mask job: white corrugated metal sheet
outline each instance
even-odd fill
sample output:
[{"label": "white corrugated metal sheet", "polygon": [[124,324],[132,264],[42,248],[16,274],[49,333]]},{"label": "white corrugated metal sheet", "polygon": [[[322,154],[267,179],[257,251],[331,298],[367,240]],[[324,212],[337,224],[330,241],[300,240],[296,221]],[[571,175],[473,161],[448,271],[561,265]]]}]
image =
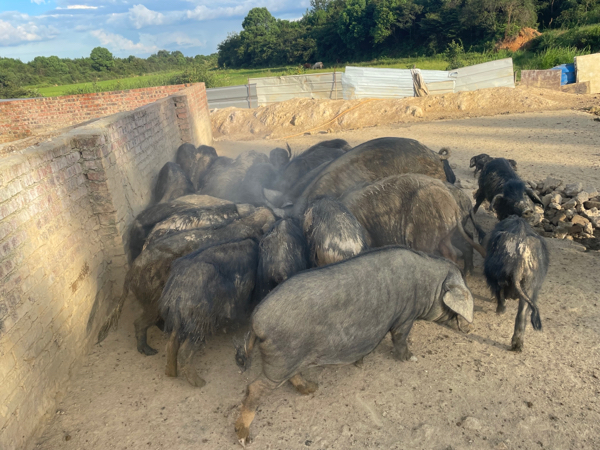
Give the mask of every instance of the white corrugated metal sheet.
[{"label": "white corrugated metal sheet", "polygon": [[515,87],[514,80],[513,63],[512,58],[503,59],[457,69],[450,72],[450,78],[455,80],[454,92],[467,91],[496,87]]},{"label": "white corrugated metal sheet", "polygon": [[342,73],[336,72],[334,77],[334,72],[326,73],[258,78],[250,78],[248,83],[257,85],[257,90],[258,104],[262,106],[297,98],[336,99],[342,99]]},{"label": "white corrugated metal sheet", "polygon": [[211,88],[207,89],[207,98],[209,109],[232,107],[245,108],[255,108],[258,106],[256,89],[256,85],[239,85],[237,86],[233,86],[217,88]]},{"label": "white corrugated metal sheet", "polygon": [[[410,97],[414,96],[414,90],[412,77],[410,69],[394,69],[359,67],[347,66],[342,80],[344,96],[344,99],[381,98],[397,98]],[[421,74],[426,84],[439,82],[448,81],[448,72],[444,71],[425,70],[421,70]],[[447,83],[443,89],[447,91]]]}]

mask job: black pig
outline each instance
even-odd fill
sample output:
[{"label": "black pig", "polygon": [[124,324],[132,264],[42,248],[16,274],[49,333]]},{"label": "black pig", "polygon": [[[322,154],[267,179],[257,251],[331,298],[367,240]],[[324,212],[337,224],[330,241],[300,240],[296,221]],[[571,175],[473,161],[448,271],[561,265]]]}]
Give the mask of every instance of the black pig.
[{"label": "black pig", "polygon": [[167,346],[167,357],[166,376],[177,377],[177,360],[180,344],[183,362],[181,369],[190,384],[200,388],[206,383],[197,373],[192,364],[196,346],[200,343],[218,327],[230,322],[241,320],[248,317],[251,310],[251,294],[254,287],[258,257],[258,242],[253,239],[245,239],[200,249],[175,261],[172,266],[170,275],[159,301],[161,315],[165,321],[165,331],[170,332],[170,337]]},{"label": "black pig", "polygon": [[357,218],[341,202],[329,197],[324,197],[314,201],[304,213],[303,228],[304,234],[309,244],[310,263],[314,266],[323,266],[350,258],[368,249],[370,244],[369,236]]},{"label": "black pig", "polygon": [[158,175],[154,191],[154,202],[159,203],[168,202],[177,198],[194,193],[194,187],[181,168],[177,163],[168,162],[163,166]]},{"label": "black pig", "polygon": [[316,384],[304,380],[299,371],[310,366],[354,363],[374,350],[387,334],[391,333],[396,358],[403,361],[412,357],[407,345],[407,338],[415,320],[426,320],[440,323],[457,320],[458,314],[471,323],[473,316],[473,298],[456,265],[444,259],[401,247],[387,247],[366,252],[349,260],[297,274],[280,285],[257,306],[251,318],[251,330],[243,346],[237,349],[236,362],[243,368],[248,367],[250,354],[254,345],[259,344],[262,360],[262,372],[258,379],[249,385],[235,428],[239,440],[244,446],[249,434],[249,428],[263,393],[279,386],[288,380],[304,395],[316,390]]},{"label": "black pig", "polygon": [[253,213],[239,220],[221,227],[188,230],[164,237],[156,241],[143,250],[139,256],[133,262],[125,278],[123,294],[113,315],[115,322],[130,291],[133,293],[143,310],[142,315],[134,322],[137,344],[137,348],[139,352],[150,356],[157,352],[147,344],[147,329],[157,323],[160,318],[158,307],[158,301],[164,286],[170,274],[171,263],[176,259],[186,255],[200,248],[239,239],[252,238],[258,238],[268,230],[275,221],[273,214],[266,208],[257,208]]},{"label": "black pig", "polygon": [[410,173],[388,177],[365,186],[361,186],[347,192],[340,199],[367,232],[374,248],[392,244],[398,244],[430,253],[438,252],[452,261],[457,262],[457,256],[451,241],[456,231],[484,256],[485,252],[481,246],[470,239],[462,226],[464,214],[446,184],[438,179],[432,178],[422,174],[414,174]]},{"label": "black pig", "polygon": [[272,150],[269,155],[269,159],[271,164],[278,170],[284,167],[290,160],[292,156],[290,149],[288,145],[288,150],[281,148],[276,148]]},{"label": "black pig", "polygon": [[517,215],[532,220],[535,215],[533,202],[542,204],[537,194],[523,182],[506,159],[502,158],[496,158],[486,163],[479,177],[479,187],[475,195],[476,202],[471,214],[474,222],[474,215],[483,201],[486,200],[490,202],[490,207],[496,214],[498,220],[502,220],[511,215]]},{"label": "black pig", "polygon": [[516,317],[511,350],[516,351],[522,351],[527,318],[531,309],[531,322],[534,330],[542,330],[542,325],[537,303],[538,295],[546,276],[549,264],[549,253],[544,238],[538,235],[523,218],[516,216],[511,216],[498,223],[490,234],[487,244],[487,255],[484,262],[484,271],[487,282],[497,300],[497,314],[505,313],[505,298],[514,298],[519,300],[518,312]]},{"label": "black pig", "polygon": [[[196,148],[191,144],[185,143],[180,146],[176,155],[176,161],[193,185],[195,190],[199,190],[202,185],[202,178],[209,168],[218,158],[216,151],[213,147],[202,145]],[[230,161],[232,161],[228,158],[221,158]]]},{"label": "black pig", "polygon": [[132,261],[139,255],[143,248],[144,243],[148,235],[157,223],[162,221],[175,214],[191,208],[209,206],[228,204],[232,202],[204,195],[188,195],[171,201],[167,203],[159,203],[149,207],[137,215],[130,228],[129,233],[129,254]]},{"label": "black pig", "polygon": [[303,233],[295,219],[288,218],[277,221],[261,240],[259,246],[259,257],[254,297],[256,302],[261,300],[278,285],[296,273],[309,268],[308,255],[308,247]]},{"label": "black pig", "polygon": [[415,140],[403,138],[387,137],[368,141],[350,150],[325,166],[305,189],[293,207],[293,215],[300,217],[311,201],[322,196],[327,195],[337,198],[347,190],[365,182],[369,183],[390,176],[405,173],[422,173],[443,181],[447,180],[443,164],[439,155]]}]

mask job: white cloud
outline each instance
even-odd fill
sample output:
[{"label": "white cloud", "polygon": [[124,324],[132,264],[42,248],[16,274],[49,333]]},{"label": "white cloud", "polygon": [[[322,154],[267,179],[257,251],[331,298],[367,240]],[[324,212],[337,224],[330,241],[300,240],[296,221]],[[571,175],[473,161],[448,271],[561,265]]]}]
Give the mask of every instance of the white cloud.
[{"label": "white cloud", "polygon": [[154,45],[147,45],[141,42],[136,43],[118,34],[108,33],[101,29],[91,31],[90,34],[98,39],[101,44],[108,47],[115,52],[128,51],[134,51],[142,53],[151,53],[157,51],[158,47]]},{"label": "white cloud", "polygon": [[136,29],[151,25],[160,25],[165,23],[165,17],[162,13],[150,10],[143,5],[142,4],[138,4],[129,9],[129,14],[128,16],[131,22]]},{"label": "white cloud", "polygon": [[46,0],[31,0],[31,3],[35,3],[35,4],[39,5],[46,2],[44,1]]},{"label": "white cloud", "polygon": [[222,17],[228,17],[245,14],[250,8],[245,5],[240,5],[233,7],[228,7],[208,8],[203,5],[199,5],[193,10],[189,10],[185,13],[188,19],[194,19],[199,21],[219,18]]},{"label": "white cloud", "polygon": [[32,22],[15,26],[8,22],[0,19],[0,44],[5,45],[15,45],[27,42],[39,41],[53,38],[59,33],[53,27],[39,26]]},{"label": "white cloud", "polygon": [[98,6],[80,5],[69,5],[66,8],[60,7],[55,8],[58,10],[95,10],[99,8]]}]

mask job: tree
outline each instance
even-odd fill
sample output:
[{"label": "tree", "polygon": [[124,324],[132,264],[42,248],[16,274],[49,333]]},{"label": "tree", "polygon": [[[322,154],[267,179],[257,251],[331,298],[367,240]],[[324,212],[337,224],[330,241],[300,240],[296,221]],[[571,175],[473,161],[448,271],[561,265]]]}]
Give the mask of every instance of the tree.
[{"label": "tree", "polygon": [[112,53],[108,49],[101,47],[96,47],[91,51],[90,58],[92,61],[92,68],[99,72],[107,71],[111,69],[114,65],[114,61]]}]

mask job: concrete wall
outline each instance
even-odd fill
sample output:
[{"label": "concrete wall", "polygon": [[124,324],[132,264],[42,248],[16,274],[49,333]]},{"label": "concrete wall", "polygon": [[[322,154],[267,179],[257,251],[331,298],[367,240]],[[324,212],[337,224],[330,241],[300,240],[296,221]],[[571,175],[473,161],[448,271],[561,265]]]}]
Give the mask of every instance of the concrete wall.
[{"label": "concrete wall", "polygon": [[24,138],[45,131],[64,127],[124,111],[129,111],[173,94],[184,89],[186,85],[165,86],[88,94],[40,98],[0,102],[0,144]]},{"label": "concrete wall", "polygon": [[7,450],[22,448],[33,433],[45,414],[52,411],[56,396],[64,389],[71,370],[97,340],[99,332],[105,328],[107,315],[120,295],[127,266],[126,231],[134,216],[147,206],[158,172],[165,162],[172,160],[179,145],[190,138],[195,145],[212,143],[204,85],[200,83],[169,97],[130,112],[113,115],[71,131],[52,140],[0,159],[0,449]]}]

